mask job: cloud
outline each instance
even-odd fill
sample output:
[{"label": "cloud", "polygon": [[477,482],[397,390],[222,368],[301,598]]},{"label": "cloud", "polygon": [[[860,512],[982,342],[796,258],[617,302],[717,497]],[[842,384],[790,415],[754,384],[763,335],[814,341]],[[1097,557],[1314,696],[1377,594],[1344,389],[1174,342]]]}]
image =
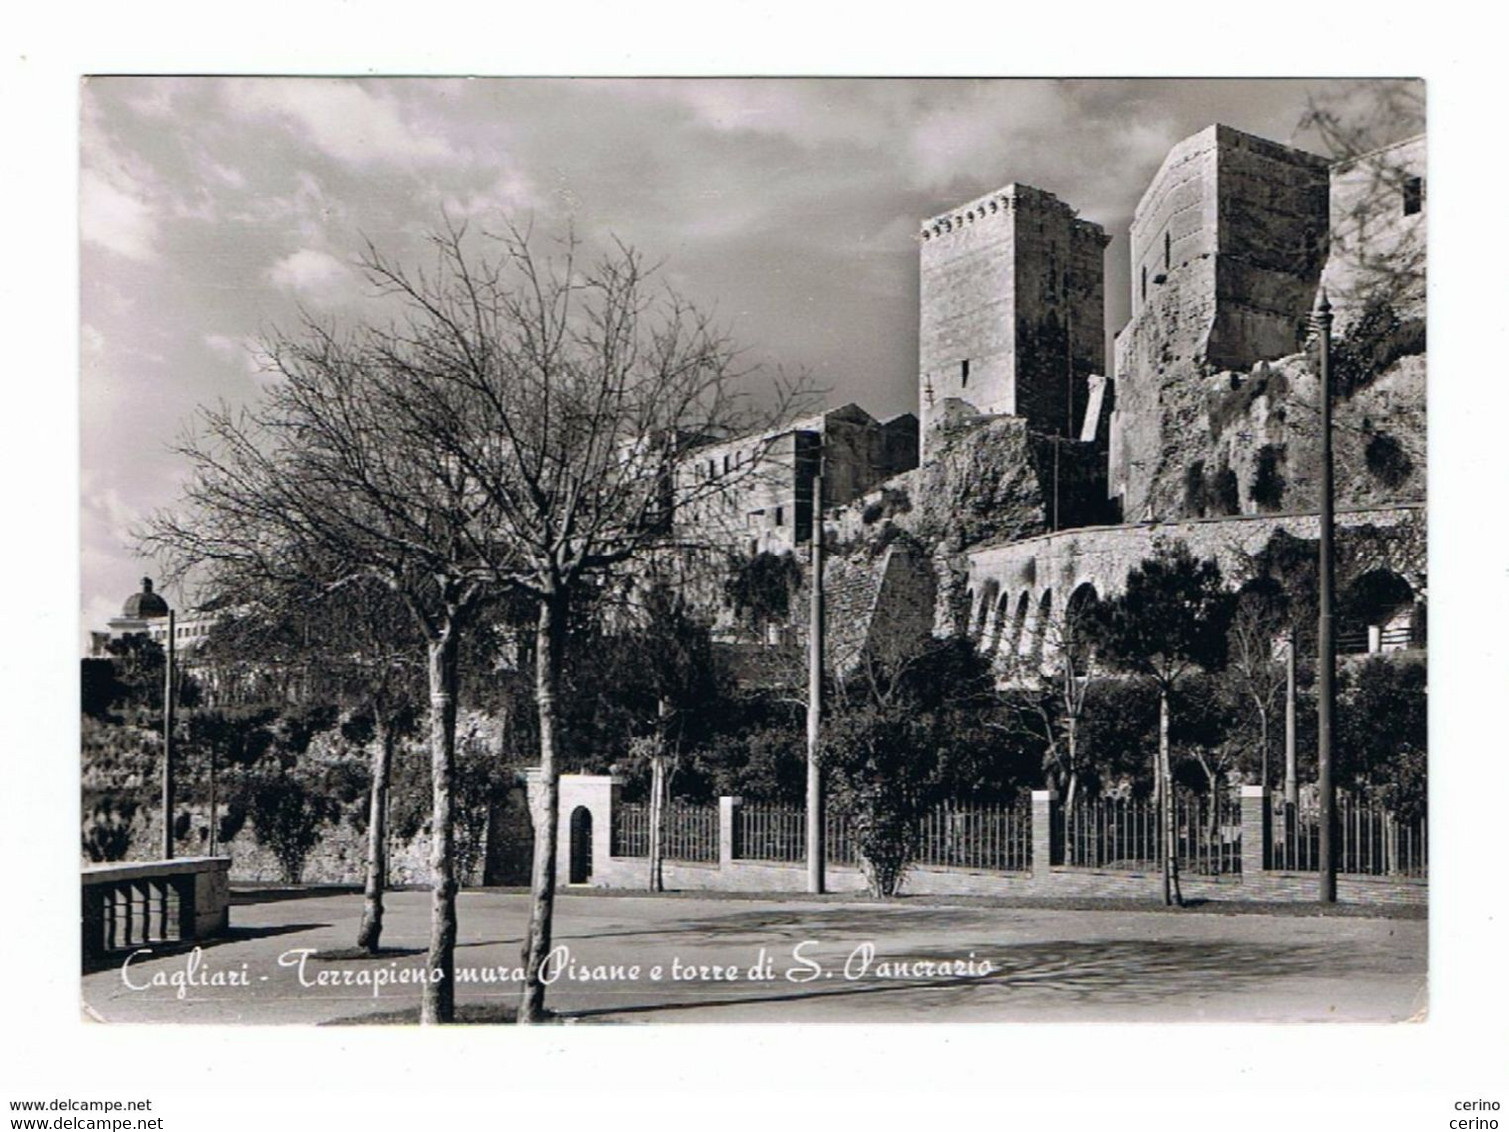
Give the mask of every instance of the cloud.
[{"label": "cloud", "polygon": [[227,79],[221,86],[222,97],[234,112],[250,119],[294,126],[304,140],[340,162],[361,166],[386,161],[426,164],[441,162],[453,156],[450,146],[433,131],[421,129],[406,121],[395,100],[373,93],[366,85],[348,80],[307,79]]},{"label": "cloud", "polygon": [[121,176],[114,181],[98,170],[84,169],[80,181],[80,232],[82,240],[138,262],[154,259],[157,224],[153,209],[144,197]]},{"label": "cloud", "polygon": [[[490,184],[466,193],[438,192],[440,207],[445,214],[456,220],[497,218],[501,216],[516,217],[542,207],[546,201],[521,169],[510,167],[498,175]],[[566,211],[570,211],[570,201],[563,201]]]},{"label": "cloud", "polygon": [[350,268],[340,260],[326,252],[308,248],[303,248],[279,260],[268,272],[268,278],[275,285],[307,296],[328,297],[349,289],[355,281]]},{"label": "cloud", "polygon": [[80,330],[80,354],[86,364],[96,364],[103,358],[105,350],[105,337],[97,328],[88,323],[82,323]]}]

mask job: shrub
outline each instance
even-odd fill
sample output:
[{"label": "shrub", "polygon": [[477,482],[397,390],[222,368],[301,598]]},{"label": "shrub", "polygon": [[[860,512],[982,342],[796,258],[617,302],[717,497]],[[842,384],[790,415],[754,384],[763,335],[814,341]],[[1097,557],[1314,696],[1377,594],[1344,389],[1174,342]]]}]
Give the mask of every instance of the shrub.
[{"label": "shrub", "polygon": [[1421,354],[1426,351],[1426,327],[1423,319],[1401,319],[1387,299],[1375,298],[1367,303],[1363,312],[1344,338],[1334,342],[1332,348],[1332,374],[1335,387],[1343,397],[1368,385],[1401,357]]},{"label": "shrub", "polygon": [[1364,453],[1365,462],[1369,471],[1387,488],[1396,489],[1405,483],[1414,469],[1413,462],[1396,437],[1384,432],[1375,432],[1368,441]]},{"label": "shrub", "polygon": [[281,867],[285,881],[295,884],[300,881],[308,855],[319,840],[321,829],[333,815],[334,807],[329,800],[308,790],[301,782],[284,773],[267,777],[253,786],[250,795],[254,834],[258,844],[271,851]]},{"label": "shrub", "polygon": [[134,801],[107,797],[99,802],[84,820],[82,832],[82,849],[90,861],[98,863],[122,860],[129,849],[133,822],[138,806]]},{"label": "shrub", "polygon": [[1281,469],[1286,456],[1286,446],[1270,444],[1262,445],[1257,453],[1250,495],[1255,504],[1264,511],[1277,511],[1282,507],[1286,481]]}]

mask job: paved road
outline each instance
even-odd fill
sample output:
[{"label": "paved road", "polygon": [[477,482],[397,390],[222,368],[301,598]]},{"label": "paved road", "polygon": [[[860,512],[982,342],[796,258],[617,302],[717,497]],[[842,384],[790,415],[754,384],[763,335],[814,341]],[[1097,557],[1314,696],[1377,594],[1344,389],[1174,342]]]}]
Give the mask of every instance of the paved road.
[{"label": "paved road", "polygon": [[[1240,915],[1203,911],[1077,911],[940,905],[910,899],[883,906],[855,900],[749,900],[565,895],[559,898],[556,939],[570,954],[548,996],[551,1008],[584,1021],[1195,1021],[1398,1020],[1424,1016],[1427,924],[1422,920]],[[320,959],[317,953],[350,949],[361,913],[359,894],[311,892],[243,894],[232,908],[232,935],[193,953],[143,956],[84,976],[85,1012],[103,1021],[297,1023],[344,1021],[415,1008],[420,989],[397,981],[422,970],[428,931],[428,893],[390,893],[384,944],[395,951],[378,959]],[[458,1004],[486,1017],[513,1005],[527,903],[523,894],[465,891],[459,899]]]}]

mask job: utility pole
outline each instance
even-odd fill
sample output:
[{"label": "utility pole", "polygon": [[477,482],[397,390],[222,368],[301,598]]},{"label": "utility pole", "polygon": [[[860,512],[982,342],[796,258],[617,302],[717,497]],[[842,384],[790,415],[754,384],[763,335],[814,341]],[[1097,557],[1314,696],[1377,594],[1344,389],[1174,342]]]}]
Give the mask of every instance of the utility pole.
[{"label": "utility pole", "polygon": [[1332,740],[1335,702],[1334,691],[1335,648],[1334,631],[1334,500],[1330,361],[1332,317],[1331,308],[1323,288],[1317,305],[1316,322],[1319,333],[1319,382],[1321,461],[1319,532],[1319,596],[1317,693],[1318,697],[1319,859],[1319,899],[1323,904],[1336,902],[1336,862],[1334,856],[1334,793]]},{"label": "utility pole", "polygon": [[163,858],[170,861],[174,856],[174,808],[173,741],[175,693],[175,649],[176,623],[174,611],[169,610],[167,624],[167,641],[165,651],[165,675],[163,729],[162,805],[163,825]]},{"label": "utility pole", "polygon": [[811,603],[809,637],[809,666],[807,732],[807,781],[806,804],[807,888],[808,893],[820,894],[825,891],[824,791],[819,754],[823,683],[824,622],[823,579],[822,458],[820,453],[817,473],[812,482],[811,561]]},{"label": "utility pole", "polygon": [[1296,668],[1296,629],[1292,622],[1288,628],[1286,655],[1285,746],[1285,761],[1283,799],[1287,807],[1297,807],[1298,801],[1297,758],[1297,691]]}]

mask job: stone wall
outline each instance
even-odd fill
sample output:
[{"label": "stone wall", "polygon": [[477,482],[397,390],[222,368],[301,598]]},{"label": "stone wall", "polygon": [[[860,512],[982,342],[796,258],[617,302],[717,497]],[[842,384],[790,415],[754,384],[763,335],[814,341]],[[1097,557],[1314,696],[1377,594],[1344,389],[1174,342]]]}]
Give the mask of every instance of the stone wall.
[{"label": "stone wall", "polygon": [[1206,360],[1217,369],[1241,369],[1263,359],[1289,354],[1302,345],[1326,253],[1328,225],[1329,169],[1326,159],[1218,125],[1217,193],[1217,315]]},{"label": "stone wall", "polygon": [[[1123,590],[1128,571],[1155,553],[1160,541],[1184,541],[1196,556],[1214,558],[1230,582],[1241,580],[1245,562],[1281,530],[1300,539],[1318,539],[1318,516],[1309,513],[1094,528],[1050,533],[1012,543],[980,548],[968,552],[967,595],[970,628],[984,650],[995,654],[1009,669],[1011,660],[1042,655],[1052,647],[1047,631],[1054,617],[1061,617],[1070,596],[1082,586],[1090,586],[1102,600]],[[1341,585],[1367,571],[1383,568],[1404,578],[1420,601],[1427,595],[1425,511],[1422,504],[1338,511],[1339,563],[1352,565],[1338,574]]]},{"label": "stone wall", "polygon": [[1330,175],[1330,252],[1322,277],[1335,317],[1335,332],[1345,338],[1370,301],[1386,301],[1403,320],[1425,318],[1426,246],[1426,138],[1422,135],[1335,166]]}]

